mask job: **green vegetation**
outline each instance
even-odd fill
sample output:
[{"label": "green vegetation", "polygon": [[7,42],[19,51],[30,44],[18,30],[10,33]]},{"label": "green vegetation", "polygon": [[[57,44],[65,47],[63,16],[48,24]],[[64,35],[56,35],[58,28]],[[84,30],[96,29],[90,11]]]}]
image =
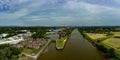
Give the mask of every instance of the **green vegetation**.
[{"label": "green vegetation", "polygon": [[56,48],[59,49],[63,49],[67,40],[68,40],[68,38],[70,35],[73,29],[65,29],[67,30],[60,31],[59,34],[60,36],[58,40],[56,40]]},{"label": "green vegetation", "polygon": [[108,36],[105,34],[99,34],[95,33],[97,34],[91,33],[84,33],[92,39],[95,40],[103,38],[106,38]]},{"label": "green vegetation", "polygon": [[73,29],[71,28],[67,29],[66,29],[62,31],[59,31],[59,35],[60,37],[58,38],[67,37],[65,36],[70,36],[71,33]]},{"label": "green vegetation", "polygon": [[45,38],[47,30],[37,30],[35,34],[32,35],[32,38],[36,39],[37,38]]},{"label": "green vegetation", "polygon": [[62,38],[56,41],[57,47],[62,47],[64,42],[64,38]]},{"label": "green vegetation", "polygon": [[65,44],[65,42],[66,42],[68,37],[66,35],[66,37],[59,39],[56,41],[56,47],[59,49],[63,49],[63,48]]},{"label": "green vegetation", "polygon": [[[39,36],[37,36],[38,37],[43,37],[45,36],[41,36],[44,32],[49,30],[51,28],[49,27],[0,27],[0,34],[4,33],[9,34],[6,38],[9,37],[22,33],[25,33],[20,31],[23,30],[29,30],[30,32],[34,32],[38,33],[38,34],[43,33]],[[35,37],[36,39],[36,36],[33,36]],[[38,32],[36,32],[36,31],[37,31]],[[36,35],[37,35],[37,34],[36,34]]]},{"label": "green vegetation", "polygon": [[86,32],[84,33],[94,33],[107,34],[111,34],[111,31],[116,31],[114,29],[116,28],[104,27],[83,27],[78,30],[82,33]]},{"label": "green vegetation", "polygon": [[[7,38],[21,33],[25,33],[20,30],[27,30],[33,33],[34,34],[30,37],[34,38],[35,41],[37,38],[46,38],[46,32],[50,30],[48,29],[52,29],[50,28],[54,29],[58,29],[56,26],[55,28],[49,27],[44,27],[46,28],[42,27],[1,27],[0,30],[0,34],[7,33],[5,34],[10,34],[6,37],[4,38]],[[29,54],[33,54],[38,52],[40,50],[38,49],[27,48],[26,46],[23,48],[18,48],[11,46],[13,45],[6,44],[4,45],[0,45],[0,60],[16,60],[20,57],[21,58],[20,54],[25,52]],[[58,44],[59,46],[63,46],[63,44],[61,43],[59,43],[64,41],[67,40],[68,37],[72,31],[72,29],[66,29],[65,31],[64,29],[64,33],[62,30],[63,34],[60,32],[61,34],[60,33],[61,38],[60,36],[60,41]]]},{"label": "green vegetation", "polygon": [[114,36],[119,35],[120,36],[118,32],[119,31],[115,29],[117,28],[110,28],[104,27],[106,28],[100,27],[94,27],[90,28],[80,28],[79,30],[84,37],[88,40],[94,45],[101,51],[105,53],[106,55],[106,57],[112,57],[116,59],[120,59],[119,56],[120,58],[120,50],[119,50],[115,48],[119,48],[120,46],[119,42],[120,44],[119,38],[114,38]]},{"label": "green vegetation", "polygon": [[103,41],[103,43],[112,47],[116,49],[118,48],[119,50],[120,46],[120,39],[118,38],[108,38],[110,39],[105,39],[107,40]]},{"label": "green vegetation", "polygon": [[30,54],[35,53],[36,54],[39,50],[39,49],[27,48],[25,50],[24,48],[22,52],[23,52]]},{"label": "green vegetation", "polygon": [[13,47],[12,47],[8,44],[3,44],[5,45],[0,45],[0,60],[18,60],[16,59],[20,56],[18,56],[22,51],[23,50]]},{"label": "green vegetation", "polygon": [[[107,39],[102,42],[104,46],[105,44],[107,48],[113,48],[114,49],[115,57],[115,58],[120,59],[120,40],[119,35],[120,37],[120,32],[113,32],[112,31],[113,35],[111,38]],[[119,37],[116,37],[117,36]]]}]

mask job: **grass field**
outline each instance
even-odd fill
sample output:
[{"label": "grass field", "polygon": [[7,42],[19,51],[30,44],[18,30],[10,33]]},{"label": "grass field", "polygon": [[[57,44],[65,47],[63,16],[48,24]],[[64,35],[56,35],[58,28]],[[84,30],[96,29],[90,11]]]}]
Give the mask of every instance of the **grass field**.
[{"label": "grass field", "polygon": [[62,38],[58,40],[57,39],[57,43],[56,41],[58,47],[62,47],[63,45],[64,39]]},{"label": "grass field", "polygon": [[90,37],[90,38],[94,40],[102,38],[106,38],[107,37],[106,34],[99,34],[89,33],[85,33],[86,35]]},{"label": "grass field", "polygon": [[115,35],[113,36],[120,36],[120,32],[113,32],[111,33]]},{"label": "grass field", "polygon": [[68,37],[66,35],[66,37],[58,39],[57,41],[56,39],[56,45],[57,49],[63,49],[66,41]]},{"label": "grass field", "polygon": [[[120,59],[120,40],[119,35],[120,37],[120,32],[112,32],[113,35],[108,36],[105,34],[97,34],[89,33],[85,33],[86,35],[94,41],[99,39],[100,40],[101,40],[103,41],[98,44],[105,46],[104,47],[108,49],[114,48],[115,49],[114,53],[115,52],[116,57]],[[101,39],[103,38],[104,40]],[[104,39],[104,38],[105,38],[106,39]],[[96,42],[95,41],[95,43],[96,43]]]},{"label": "grass field", "polygon": [[116,35],[120,35],[120,32],[111,32]]},{"label": "grass field", "polygon": [[109,48],[114,48],[115,49],[115,53],[118,58],[120,58],[120,38],[116,38],[112,37],[112,38],[107,39],[102,42],[104,45],[109,46],[105,48],[111,47]]},{"label": "grass field", "polygon": [[113,37],[110,38],[103,41],[103,43],[112,47],[116,49],[120,49],[120,38],[114,38],[114,36],[120,36],[120,32],[111,32],[114,34]]},{"label": "grass field", "polygon": [[38,49],[25,49],[22,51],[30,54],[32,53],[36,53],[40,50]]},{"label": "grass field", "polygon": [[120,38],[111,38],[107,39],[104,41],[102,42],[105,44],[117,49],[120,48]]}]

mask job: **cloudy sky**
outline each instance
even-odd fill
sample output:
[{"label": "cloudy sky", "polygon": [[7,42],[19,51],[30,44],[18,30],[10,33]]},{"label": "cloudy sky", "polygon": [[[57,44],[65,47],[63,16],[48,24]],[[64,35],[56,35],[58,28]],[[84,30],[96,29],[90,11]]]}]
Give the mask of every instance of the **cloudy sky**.
[{"label": "cloudy sky", "polygon": [[115,25],[120,25],[120,0],[0,0],[0,26],[98,26]]}]

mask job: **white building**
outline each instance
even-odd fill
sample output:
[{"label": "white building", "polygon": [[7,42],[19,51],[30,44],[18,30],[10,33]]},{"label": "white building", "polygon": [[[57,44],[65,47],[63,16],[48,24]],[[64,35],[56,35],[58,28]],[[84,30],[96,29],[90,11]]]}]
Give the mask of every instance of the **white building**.
[{"label": "white building", "polygon": [[[30,32],[26,32],[28,33],[19,34],[12,37],[6,38],[7,39],[2,39],[0,40],[0,44],[16,44],[24,40],[26,36],[27,37],[32,36],[32,33]],[[2,35],[1,38],[3,36],[4,37],[8,35],[6,34]]]},{"label": "white building", "polygon": [[17,38],[14,37],[11,37],[9,38],[0,40],[0,44],[16,44],[24,40],[25,39],[19,38],[15,37]]},{"label": "white building", "polygon": [[8,34],[2,33],[4,34],[0,34],[0,37],[1,39],[7,36],[8,35],[10,34]]}]

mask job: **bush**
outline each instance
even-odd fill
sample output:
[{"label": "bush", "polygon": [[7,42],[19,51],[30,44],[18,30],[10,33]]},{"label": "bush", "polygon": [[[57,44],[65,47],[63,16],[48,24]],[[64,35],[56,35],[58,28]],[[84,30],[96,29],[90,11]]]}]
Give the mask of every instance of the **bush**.
[{"label": "bush", "polygon": [[4,45],[0,45],[0,60],[12,60],[13,58],[13,56],[18,56],[21,52],[21,50],[17,48],[13,47],[12,47],[8,44],[2,44]]}]

